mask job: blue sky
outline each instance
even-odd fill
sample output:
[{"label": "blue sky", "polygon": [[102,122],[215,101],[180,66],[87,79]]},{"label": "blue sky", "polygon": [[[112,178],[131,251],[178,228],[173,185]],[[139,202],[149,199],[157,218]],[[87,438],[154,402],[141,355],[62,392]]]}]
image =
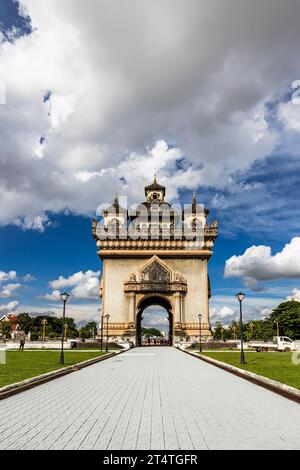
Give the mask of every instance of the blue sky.
[{"label": "blue sky", "polygon": [[10,31],[14,30],[14,37],[21,35],[30,34],[31,30],[30,17],[23,16],[18,14],[19,7],[19,3],[14,1],[2,1],[0,7],[0,21],[1,31],[5,36],[8,41],[10,38]]},{"label": "blue sky", "polygon": [[91,1],[87,8],[81,0],[47,0],[43,6],[31,0],[19,2],[4,0],[0,7],[0,89],[1,93],[0,210],[0,311],[61,312],[55,291],[66,288],[74,292],[68,308],[77,321],[97,319],[99,302],[96,295],[101,267],[91,235],[91,219],[99,203],[112,201],[115,191],[128,196],[130,203],[143,200],[143,188],[157,171],[159,181],[167,186],[167,200],[189,203],[195,188],[199,201],[210,209],[210,220],[218,219],[220,232],[209,264],[213,295],[211,302],[212,319],[228,323],[238,315],[235,294],[240,288],[246,291],[245,312],[247,318],[261,318],[281,301],[292,295],[299,299],[300,257],[299,238],[300,220],[299,197],[300,169],[300,104],[296,96],[300,86],[300,61],[295,45],[300,41],[298,23],[300,8],[291,1],[264,0],[266,8],[263,13],[256,1],[242,8],[238,0],[229,0],[225,11],[220,0],[213,0],[199,11],[199,2],[192,0],[188,12],[181,0],[157,3],[156,8],[144,2],[142,12],[136,0],[126,9],[119,3],[109,6],[103,1]]}]

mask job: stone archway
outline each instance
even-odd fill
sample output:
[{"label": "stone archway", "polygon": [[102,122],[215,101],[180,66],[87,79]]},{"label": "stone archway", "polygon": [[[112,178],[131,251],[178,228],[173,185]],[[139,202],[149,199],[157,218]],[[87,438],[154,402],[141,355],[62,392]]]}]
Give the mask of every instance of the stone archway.
[{"label": "stone archway", "polygon": [[129,312],[133,327],[132,330],[135,334],[135,345],[141,345],[141,313],[147,306],[154,305],[162,306],[167,312],[170,325],[169,333],[171,340],[171,344],[173,344],[173,337],[182,330],[184,300],[187,289],[187,282],[180,272],[174,270],[164,261],[155,255],[143,263],[139,270],[130,274],[129,278],[124,284],[124,290],[127,295]]},{"label": "stone archway", "polygon": [[136,326],[135,324],[136,332],[136,346],[142,346],[141,330],[142,316],[145,309],[151,306],[156,305],[161,307],[165,309],[168,315],[169,325],[169,345],[173,345],[174,327],[174,323],[173,319],[174,317],[173,306],[170,300],[166,297],[160,294],[154,293],[153,294],[145,295],[139,302],[137,306],[136,319]]}]

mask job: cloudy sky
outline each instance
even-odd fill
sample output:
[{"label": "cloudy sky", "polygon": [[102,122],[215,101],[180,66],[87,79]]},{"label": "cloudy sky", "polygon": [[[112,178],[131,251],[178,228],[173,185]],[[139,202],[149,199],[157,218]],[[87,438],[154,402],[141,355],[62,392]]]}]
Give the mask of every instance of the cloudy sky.
[{"label": "cloudy sky", "polygon": [[1,0],[0,10],[0,311],[61,312],[57,296],[60,289],[68,289],[73,294],[69,312],[78,320],[97,318],[99,278],[101,267],[91,235],[90,222],[98,204],[111,200],[116,190],[134,202],[142,200],[144,185],[157,173],[159,181],[167,185],[167,198],[171,201],[190,202],[193,189],[197,191],[199,201],[211,209],[211,217],[219,219],[220,233],[210,265],[213,294],[211,309],[213,317],[227,323],[238,314],[234,293],[242,287],[246,293],[245,308],[247,318],[260,318],[281,301],[289,297],[300,298],[300,213],[299,202],[300,164],[300,59],[298,48],[300,41],[300,2],[296,0],[177,0],[114,0],[45,0],[41,3],[34,0]]}]

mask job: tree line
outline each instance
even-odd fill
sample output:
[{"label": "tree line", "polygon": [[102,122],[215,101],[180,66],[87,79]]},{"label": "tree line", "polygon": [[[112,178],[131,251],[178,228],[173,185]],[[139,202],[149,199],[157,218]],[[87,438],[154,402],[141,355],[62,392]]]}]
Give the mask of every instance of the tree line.
[{"label": "tree line", "polygon": [[[246,341],[255,340],[260,340],[267,341],[278,334],[281,336],[287,336],[293,339],[300,339],[300,302],[296,301],[289,301],[279,304],[277,308],[273,309],[269,316],[265,319],[261,320],[252,320],[243,324],[243,336]],[[216,321],[214,332],[214,339],[222,340],[237,339],[240,337],[240,326],[238,321],[234,320],[229,327],[224,328],[224,327],[220,321]]]},{"label": "tree line", "polygon": [[[50,339],[56,339],[61,337],[62,333],[62,318],[54,317],[56,316],[42,315],[33,317],[28,313],[20,313],[8,321],[3,319],[0,323],[0,334],[8,340],[11,336],[13,331],[16,327],[27,335],[30,333],[31,340]],[[78,338],[86,339],[95,337],[97,333],[97,323],[93,321],[78,329],[73,318],[67,317],[65,319],[65,327],[64,336],[71,339]]]}]

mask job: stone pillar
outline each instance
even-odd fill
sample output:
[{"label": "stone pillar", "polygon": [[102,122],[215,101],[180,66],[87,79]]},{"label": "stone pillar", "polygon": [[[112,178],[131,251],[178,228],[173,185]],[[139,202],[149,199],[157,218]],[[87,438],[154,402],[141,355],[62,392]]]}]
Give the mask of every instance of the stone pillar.
[{"label": "stone pillar", "polygon": [[205,279],[204,278],[205,286],[205,291],[204,289],[205,294],[204,305],[205,305],[204,318],[202,319],[203,323],[209,323],[209,308],[208,289],[208,263],[206,259],[204,263]]},{"label": "stone pillar", "polygon": [[128,321],[131,323],[135,323],[135,302],[136,304],[135,299],[136,296],[134,292],[130,292],[132,293],[129,293],[129,312]]},{"label": "stone pillar", "polygon": [[185,296],[181,295],[181,305],[180,320],[181,322],[185,322],[185,318],[184,305],[184,297]]},{"label": "stone pillar", "polygon": [[181,293],[177,292],[174,297],[175,298],[174,321],[174,322],[178,322],[182,321],[181,318],[181,304],[182,306],[181,297]]}]

